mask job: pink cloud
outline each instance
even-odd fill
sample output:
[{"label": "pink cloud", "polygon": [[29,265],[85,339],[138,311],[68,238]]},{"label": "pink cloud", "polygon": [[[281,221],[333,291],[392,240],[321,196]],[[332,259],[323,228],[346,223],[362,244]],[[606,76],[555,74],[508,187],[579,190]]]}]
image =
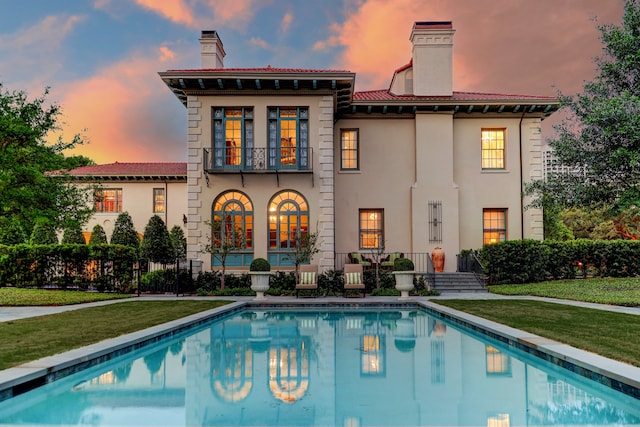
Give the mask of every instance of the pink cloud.
[{"label": "pink cloud", "polygon": [[286,33],[290,27],[293,21],[294,17],[292,13],[290,12],[286,12],[281,21],[280,28],[280,32],[282,33]]},{"label": "pink cloud", "polygon": [[183,0],[164,0],[160,2],[153,0],[135,0],[138,5],[155,12],[164,17],[176,23],[183,24],[191,27],[194,23],[194,17],[190,8]]},{"label": "pink cloud", "polygon": [[136,4],[161,16],[173,22],[184,25],[188,27],[200,30],[206,28],[210,28],[213,26],[226,25],[230,27],[243,27],[247,25],[254,16],[258,0],[236,0],[232,1],[224,0],[165,0],[161,1],[153,0],[135,0]]},{"label": "pink cloud", "polygon": [[54,94],[63,109],[63,118],[66,123],[63,129],[65,140],[69,140],[71,135],[79,133],[86,137],[91,143],[77,148],[72,154],[81,154],[89,157],[98,163],[121,161],[162,161],[168,159],[179,159],[184,157],[184,111],[168,90],[157,75],[157,71],[173,67],[175,61],[180,61],[172,50],[164,46],[159,48],[151,55],[138,52],[102,70],[92,77],[54,88]]},{"label": "pink cloud", "polygon": [[597,16],[599,23],[618,23],[622,14],[622,2],[603,2],[599,0],[582,0],[578,3],[569,1],[539,0],[528,2],[514,2],[510,0],[459,0],[455,2],[442,0],[419,1],[411,0],[363,0],[350,4],[345,22],[331,25],[331,36],[315,43],[314,49],[323,50],[338,48],[344,49],[332,66],[357,72],[357,90],[387,88],[395,69],[407,63],[411,57],[410,32],[414,21],[452,21],[456,32],[454,38],[454,90],[469,91],[545,94],[555,95],[556,88],[569,92],[581,89],[583,81],[593,76],[593,58],[601,53],[599,33],[592,18]]}]

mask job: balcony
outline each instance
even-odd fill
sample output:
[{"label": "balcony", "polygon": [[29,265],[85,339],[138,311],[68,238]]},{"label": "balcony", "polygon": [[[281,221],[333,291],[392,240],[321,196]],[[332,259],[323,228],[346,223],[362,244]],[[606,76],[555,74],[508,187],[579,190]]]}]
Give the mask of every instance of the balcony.
[{"label": "balcony", "polygon": [[297,147],[267,148],[256,148],[225,147],[221,148],[203,148],[203,170],[207,174],[241,174],[243,187],[245,174],[275,174],[279,184],[279,175],[295,173],[310,174],[313,178],[313,149]]}]

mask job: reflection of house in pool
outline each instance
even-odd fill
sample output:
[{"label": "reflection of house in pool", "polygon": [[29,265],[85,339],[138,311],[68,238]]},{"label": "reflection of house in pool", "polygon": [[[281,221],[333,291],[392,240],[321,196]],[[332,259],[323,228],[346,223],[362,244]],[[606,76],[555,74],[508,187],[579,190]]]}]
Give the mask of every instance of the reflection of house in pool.
[{"label": "reflection of house in pool", "polygon": [[442,322],[418,309],[376,310],[330,310],[323,308],[318,311],[244,311],[217,321],[185,338],[181,336],[160,345],[145,347],[122,363],[113,363],[84,381],[68,377],[47,386],[45,398],[29,398],[28,393],[0,403],[0,423],[41,423],[43,419],[52,424],[117,424],[116,420],[127,419],[131,425],[144,416],[145,424],[206,425],[325,425],[434,426],[485,425],[496,427],[511,425],[604,424],[630,425],[640,423],[638,400],[615,394],[609,389],[563,371],[532,356],[524,356],[495,343],[462,333],[457,325]]}]

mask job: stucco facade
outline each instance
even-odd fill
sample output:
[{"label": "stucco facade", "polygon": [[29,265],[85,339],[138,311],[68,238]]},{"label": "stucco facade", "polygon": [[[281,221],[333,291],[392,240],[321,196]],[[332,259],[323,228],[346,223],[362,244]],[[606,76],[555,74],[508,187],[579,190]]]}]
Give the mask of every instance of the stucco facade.
[{"label": "stucco facade", "polygon": [[170,230],[173,226],[187,227],[184,221],[187,211],[186,163],[117,163],[76,168],[67,172],[70,180],[81,186],[87,187],[94,195],[91,202],[97,210],[83,227],[83,231],[87,240],[95,224],[102,226],[108,238],[111,238],[117,217],[122,212],[127,212],[131,217],[135,229],[141,236],[152,215],[159,215]]},{"label": "stucco facade", "polygon": [[202,247],[211,240],[212,228],[207,222],[218,221],[219,229],[241,229],[249,243],[232,265],[245,270],[253,257],[269,258],[274,268],[290,268],[296,234],[318,232],[321,251],[312,259],[323,271],[342,266],[347,253],[428,253],[441,246],[448,255],[444,271],[455,271],[455,256],[461,249],[474,249],[492,241],[527,238],[543,239],[542,211],[525,208],[527,201],[521,198],[523,183],[542,176],[541,121],[558,108],[558,100],[552,97],[460,92],[453,91],[453,25],[449,22],[415,22],[410,37],[413,45],[411,62],[395,70],[388,90],[354,92],[355,74],[349,71],[277,68],[224,68],[222,42],[215,31],[202,32],[202,68],[160,72],[160,76],[186,108],[188,125],[187,198],[187,233],[189,258],[202,260],[206,271],[216,262],[202,252]]}]

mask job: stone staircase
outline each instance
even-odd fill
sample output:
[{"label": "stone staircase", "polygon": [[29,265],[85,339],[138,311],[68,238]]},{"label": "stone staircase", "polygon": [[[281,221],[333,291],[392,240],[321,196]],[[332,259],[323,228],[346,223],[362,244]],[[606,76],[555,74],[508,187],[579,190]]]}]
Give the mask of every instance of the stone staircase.
[{"label": "stone staircase", "polygon": [[483,282],[480,282],[474,273],[466,272],[443,272],[441,273],[435,273],[435,284],[434,289],[440,292],[488,292]]}]

